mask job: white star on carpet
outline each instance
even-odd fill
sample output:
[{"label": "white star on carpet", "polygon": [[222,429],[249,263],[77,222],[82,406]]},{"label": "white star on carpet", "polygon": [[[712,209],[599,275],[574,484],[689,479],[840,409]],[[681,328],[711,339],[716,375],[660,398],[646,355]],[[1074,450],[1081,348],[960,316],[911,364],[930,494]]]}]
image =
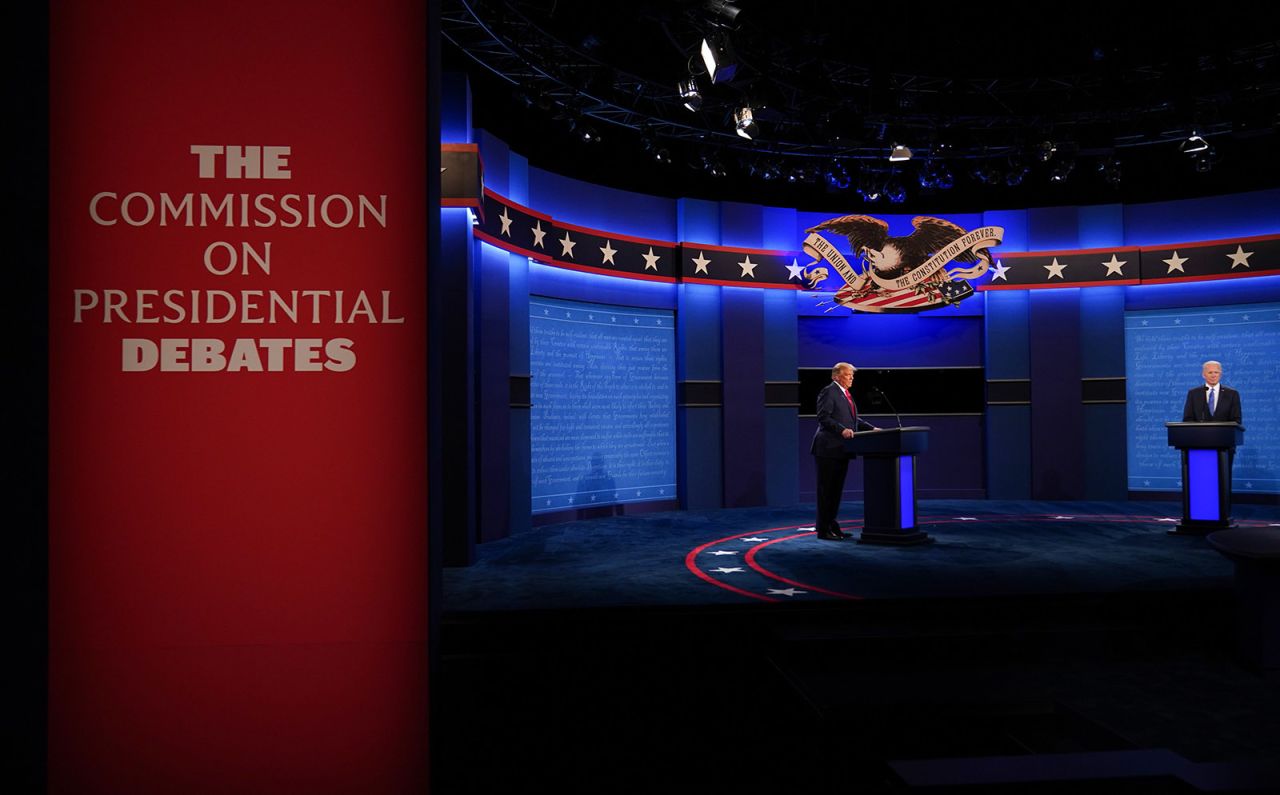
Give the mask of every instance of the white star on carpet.
[{"label": "white star on carpet", "polygon": [[1106,269],[1106,276],[1115,275],[1124,276],[1122,268],[1128,261],[1119,261],[1114,252],[1109,261],[1105,261],[1101,263]]},{"label": "white star on carpet", "polygon": [[651,269],[657,272],[657,263],[660,258],[660,255],[655,255],[652,246],[649,249],[648,254],[642,255],[646,262],[644,269],[646,270]]},{"label": "white star on carpet", "polygon": [[1003,265],[1001,260],[997,259],[995,265],[995,269],[992,281],[996,279],[1000,279],[1007,282],[1006,273],[1011,268]]},{"label": "white star on carpet", "polygon": [[1057,258],[1055,257],[1050,265],[1043,266],[1048,270],[1048,279],[1055,277],[1066,280],[1063,274],[1063,269],[1069,264],[1065,263],[1059,264]]},{"label": "white star on carpet", "polygon": [[977,521],[977,517],[960,516],[962,517],[956,517],[958,521]]},{"label": "white star on carpet", "polygon": [[1226,255],[1232,260],[1231,270],[1233,270],[1238,266],[1250,267],[1247,259],[1255,252],[1244,252],[1241,245],[1238,244],[1236,253]]},{"label": "white star on carpet", "polygon": [[606,245],[599,248],[603,255],[602,264],[616,264],[613,259],[614,255],[618,251],[611,248],[611,242],[606,239]]},{"label": "white star on carpet", "polygon": [[1064,516],[1060,515],[1058,516],[1054,516],[1053,519],[1058,520],[1067,520],[1075,518],[1072,516]]},{"label": "white star on carpet", "polygon": [[740,275],[742,277],[751,276],[754,280],[754,270],[758,263],[751,263],[749,255],[744,258],[744,260],[736,263],[741,267],[742,271]]},{"label": "white star on carpet", "polygon": [[787,588],[785,589],[767,589],[767,594],[774,595],[795,596],[793,595],[808,593],[807,591],[799,590],[792,588]]},{"label": "white star on carpet", "polygon": [[745,542],[762,542],[770,540],[764,537],[748,537],[740,539]]},{"label": "white star on carpet", "polygon": [[507,214],[507,208],[503,206],[503,211],[499,218],[501,225],[500,233],[509,237],[510,237],[510,226],[513,220]]},{"label": "white star on carpet", "polygon": [[803,533],[816,532],[816,527],[809,526],[811,527],[802,527],[798,528],[798,531]]},{"label": "white star on carpet", "polygon": [[540,248],[545,248],[543,240],[546,234],[545,230],[542,230],[540,221],[539,219],[531,230],[534,239],[533,244]]},{"label": "white star on carpet", "polygon": [[739,573],[745,570],[741,567],[721,567],[714,569],[709,569],[709,571],[725,574],[730,573]]},{"label": "white star on carpet", "polygon": [[719,556],[730,555],[730,556],[739,554],[739,552],[737,551],[721,550],[717,550],[708,554]]},{"label": "white star on carpet", "polygon": [[793,261],[791,265],[785,266],[789,272],[788,281],[793,278],[799,280],[803,280],[803,266],[798,265],[797,259],[793,258]]},{"label": "white star on carpet", "polygon": [[1178,522],[1178,519],[1172,518],[1157,518],[1156,521],[1159,522],[1165,522],[1174,523]]},{"label": "white star on carpet", "polygon": [[573,249],[577,242],[571,240],[568,232],[566,232],[564,237],[558,241],[562,247],[562,256],[573,257]]},{"label": "white star on carpet", "polygon": [[1179,257],[1178,253],[1175,249],[1172,258],[1161,260],[1168,265],[1167,274],[1171,273],[1176,270],[1185,274],[1186,273],[1183,264],[1190,258],[1185,258]]},{"label": "white star on carpet", "polygon": [[707,267],[710,261],[710,260],[706,258],[701,250],[698,257],[692,259],[692,261],[695,265],[695,274],[700,273],[709,274]]}]

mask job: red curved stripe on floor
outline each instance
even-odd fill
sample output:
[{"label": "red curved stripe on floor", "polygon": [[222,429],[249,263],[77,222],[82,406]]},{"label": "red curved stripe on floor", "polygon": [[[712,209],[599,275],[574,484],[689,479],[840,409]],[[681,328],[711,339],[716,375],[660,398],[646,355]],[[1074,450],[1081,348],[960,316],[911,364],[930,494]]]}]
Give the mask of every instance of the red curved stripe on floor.
[{"label": "red curved stripe on floor", "polygon": [[685,562],[686,568],[697,577],[716,586],[735,593],[764,601],[773,602],[780,601],[775,598],[747,591],[710,576],[697,566],[696,561],[697,555],[711,547],[725,542],[757,534],[777,531],[794,529],[804,525],[791,525],[772,528],[751,530],[705,543],[693,549],[686,555]]},{"label": "red curved stripe on floor", "polygon": [[860,600],[865,597],[835,591],[785,578],[765,568],[756,562],[756,553],[760,550],[773,544],[811,535],[806,533],[783,537],[760,543],[750,549],[745,558],[746,562],[752,569],[765,576],[792,586],[841,598],[853,600]]}]

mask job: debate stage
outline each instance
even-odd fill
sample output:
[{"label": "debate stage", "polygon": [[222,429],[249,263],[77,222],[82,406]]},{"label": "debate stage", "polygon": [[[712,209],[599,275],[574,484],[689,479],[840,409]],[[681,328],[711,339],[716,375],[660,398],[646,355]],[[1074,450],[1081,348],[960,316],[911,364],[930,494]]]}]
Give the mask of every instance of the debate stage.
[{"label": "debate stage", "polygon": [[[935,542],[921,547],[889,547],[857,544],[862,503],[845,501],[841,526],[854,537],[840,542],[818,540],[812,532],[813,506],[654,513],[614,516],[543,526],[478,547],[474,566],[444,569],[445,612],[583,608],[615,606],[736,605],[858,600],[1211,590],[1229,589],[1233,567],[1201,537],[1168,535],[1181,516],[1177,502],[921,501],[918,507],[919,525]],[[1280,506],[1236,505],[1232,514],[1241,526],[1280,528]]]},{"label": "debate stage", "polygon": [[[1173,536],[1177,502],[1071,502],[920,501],[918,513],[934,544],[900,548],[856,544],[860,502],[845,502],[847,541],[820,541],[810,531],[812,506],[613,516],[546,526],[479,547],[475,566],[446,569],[435,696],[435,772],[446,791],[491,791],[533,781],[632,791],[680,788],[957,792],[1259,792],[1280,781],[1280,683],[1240,662],[1231,565],[1201,537]],[[1232,512],[1241,526],[1280,528],[1280,507],[1238,504]],[[487,763],[502,748],[503,764]]]}]

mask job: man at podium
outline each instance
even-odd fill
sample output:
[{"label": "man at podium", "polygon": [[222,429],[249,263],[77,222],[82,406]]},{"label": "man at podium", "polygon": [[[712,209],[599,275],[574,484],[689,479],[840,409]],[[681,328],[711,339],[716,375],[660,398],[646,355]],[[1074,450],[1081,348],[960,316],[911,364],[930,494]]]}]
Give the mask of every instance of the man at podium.
[{"label": "man at podium", "polygon": [[1211,360],[1205,362],[1202,367],[1204,385],[1190,389],[1185,400],[1182,422],[1241,422],[1241,407],[1239,393],[1235,390],[1219,383],[1223,374],[1221,362]]},{"label": "man at podium", "polygon": [[840,530],[837,518],[841,496],[848,469],[849,457],[844,448],[843,439],[852,438],[856,429],[876,429],[873,425],[859,417],[850,391],[856,368],[849,363],[839,362],[832,367],[832,383],[823,388],[818,395],[816,412],[818,425],[811,443],[811,454],[815,457],[817,512],[815,528],[818,538],[826,540],[839,540],[850,536]]}]

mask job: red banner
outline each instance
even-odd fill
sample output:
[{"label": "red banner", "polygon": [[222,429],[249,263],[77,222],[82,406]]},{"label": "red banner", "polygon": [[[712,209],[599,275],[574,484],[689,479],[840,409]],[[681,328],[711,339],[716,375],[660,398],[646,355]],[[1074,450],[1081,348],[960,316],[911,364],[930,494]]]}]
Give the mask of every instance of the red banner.
[{"label": "red banner", "polygon": [[425,784],[427,627],[425,363],[426,71],[424,8],[419,2],[331,3],[267,0],[191,4],[141,0],[108,4],[69,0],[51,8],[49,788],[56,792],[392,792]]}]

